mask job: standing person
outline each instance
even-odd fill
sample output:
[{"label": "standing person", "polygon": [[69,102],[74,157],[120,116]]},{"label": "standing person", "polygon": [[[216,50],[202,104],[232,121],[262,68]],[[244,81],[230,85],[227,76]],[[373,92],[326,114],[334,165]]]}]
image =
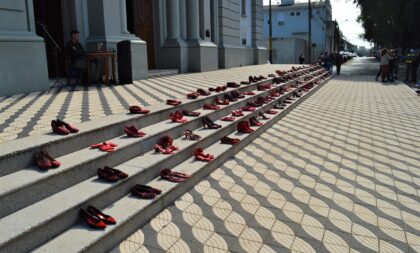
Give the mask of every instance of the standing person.
[{"label": "standing person", "polygon": [[299,64],[304,64],[305,58],[303,52],[299,57]]},{"label": "standing person", "polygon": [[389,54],[387,49],[385,48],[381,50],[381,72],[382,82],[386,82],[387,81],[386,78],[388,77],[389,69],[389,60],[393,59]]},{"label": "standing person", "polygon": [[388,78],[387,76],[388,81],[392,82],[396,81],[394,79],[395,63],[395,57],[394,59],[395,55],[394,50],[390,50],[390,53],[389,53],[392,58],[392,59],[389,60],[389,67]]},{"label": "standing person", "polygon": [[337,75],[340,75],[341,71],[341,66],[343,62],[343,60],[344,60],[342,55],[340,53],[336,53],[335,55],[335,59],[334,59],[336,67]]}]

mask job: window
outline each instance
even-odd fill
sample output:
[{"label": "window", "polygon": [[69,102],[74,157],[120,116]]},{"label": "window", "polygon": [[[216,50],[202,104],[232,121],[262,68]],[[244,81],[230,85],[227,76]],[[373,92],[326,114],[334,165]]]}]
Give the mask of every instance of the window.
[{"label": "window", "polygon": [[241,0],[241,14],[242,16],[246,16],[246,0]]},{"label": "window", "polygon": [[300,16],[300,12],[296,12],[296,16]]},{"label": "window", "polygon": [[295,16],[295,12],[291,12],[290,15],[291,16]]}]

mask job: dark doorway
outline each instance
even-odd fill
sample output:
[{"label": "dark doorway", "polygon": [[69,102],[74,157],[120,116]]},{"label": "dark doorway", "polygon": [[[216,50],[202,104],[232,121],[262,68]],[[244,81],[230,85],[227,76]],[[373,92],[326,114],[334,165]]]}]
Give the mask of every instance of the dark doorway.
[{"label": "dark doorway", "polygon": [[[66,67],[64,50],[65,42],[64,43],[63,28],[61,1],[59,0],[33,0],[34,9],[35,21],[45,24],[48,31],[56,41],[62,51],[58,53],[58,72],[60,77],[65,77],[67,73],[66,72]],[[44,38],[46,45],[47,60],[49,77],[54,79],[56,76],[55,61],[55,57],[53,53],[54,44],[50,40],[46,35],[39,24],[36,25],[36,34]]]},{"label": "dark doorway", "polygon": [[148,65],[149,69],[155,69],[154,52],[154,36],[153,13],[153,0],[126,0],[127,12],[127,23],[129,32],[134,34],[143,40],[147,42],[147,49]]}]

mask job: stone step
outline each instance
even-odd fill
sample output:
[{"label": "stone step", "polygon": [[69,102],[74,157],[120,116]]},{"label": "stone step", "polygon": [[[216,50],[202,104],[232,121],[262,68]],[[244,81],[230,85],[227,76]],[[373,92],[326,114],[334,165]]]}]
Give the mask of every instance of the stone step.
[{"label": "stone step", "polygon": [[[95,175],[97,167],[110,166],[115,166],[142,154],[151,149],[154,144],[164,135],[169,135],[176,138],[182,135],[183,131],[187,129],[193,130],[198,128],[201,124],[201,117],[208,116],[212,119],[217,119],[230,114],[231,110],[239,108],[257,96],[268,95],[270,91],[282,86],[291,84],[288,82],[267,91],[254,91],[256,95],[247,97],[215,111],[211,111],[199,109],[201,113],[200,117],[194,118],[190,117],[190,121],[185,124],[179,124],[170,122],[165,116],[161,116],[165,120],[141,129],[147,133],[146,137],[137,139],[120,136],[109,140],[119,145],[115,152],[110,153],[106,153],[84,147],[84,148],[57,158],[63,164],[57,169],[49,170],[48,172],[40,173],[38,168],[34,165],[10,174],[0,177],[0,201],[9,204],[0,206],[0,217],[3,217],[40,200],[89,178]],[[97,142],[91,142],[90,145]],[[304,78],[306,75],[299,78]]]},{"label": "stone step", "polygon": [[[204,152],[213,154],[216,157],[214,161],[207,163],[196,161],[190,156],[184,161],[177,166],[171,167],[175,171],[183,172],[192,175],[192,178],[183,183],[173,183],[162,180],[157,176],[150,180],[146,180],[150,186],[160,189],[164,192],[159,197],[153,200],[147,200],[135,198],[129,194],[114,202],[102,211],[111,215],[119,222],[115,225],[109,226],[103,230],[94,230],[89,228],[82,222],[77,223],[67,230],[33,251],[36,252],[57,252],[65,248],[69,252],[107,252],[116,246],[119,242],[123,240],[156,215],[172,203],[214,170],[266,130],[274,124],[296,106],[316,91],[321,86],[317,86],[303,96],[278,114],[266,121],[264,125],[260,127],[254,127],[255,131],[250,134],[244,134],[232,133],[230,137],[242,139],[238,145],[233,146],[216,143],[209,146]],[[137,158],[132,160],[141,159],[131,165],[138,165],[142,158]]]},{"label": "stone step", "polygon": [[[31,249],[60,233],[78,221],[78,211],[81,207],[92,204],[100,208],[107,206],[116,201],[128,193],[133,185],[137,183],[143,184],[157,176],[161,168],[167,167],[171,168],[181,163],[191,156],[195,148],[199,146],[204,148],[214,143],[219,141],[221,137],[233,132],[236,130],[236,123],[239,119],[235,122],[217,122],[224,127],[218,130],[200,129],[195,131],[204,137],[200,140],[195,142],[184,140],[182,136],[174,142],[180,147],[180,151],[172,155],[158,155],[151,151],[147,152],[143,155],[130,160],[116,167],[130,174],[129,178],[116,184],[108,184],[100,182],[96,176],[92,176],[86,180],[46,198],[1,219],[0,222],[5,228],[10,228],[9,233],[0,235],[0,250],[13,250],[13,252],[23,252]],[[241,118],[246,119],[260,112],[271,108],[275,103],[291,94],[291,93],[282,96],[258,109],[254,112],[248,113]],[[266,92],[258,92],[261,94]]]}]

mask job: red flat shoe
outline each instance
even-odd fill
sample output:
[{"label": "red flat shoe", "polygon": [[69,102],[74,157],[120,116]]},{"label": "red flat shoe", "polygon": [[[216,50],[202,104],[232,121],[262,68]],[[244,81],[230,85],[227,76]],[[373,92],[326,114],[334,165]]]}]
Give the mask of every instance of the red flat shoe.
[{"label": "red flat shoe", "polygon": [[235,145],[239,143],[240,143],[240,139],[234,138],[230,138],[226,136],[225,136],[221,138],[221,144]]},{"label": "red flat shoe", "polygon": [[231,122],[235,120],[235,119],[236,118],[227,116],[222,118],[221,117],[221,121],[224,121]]},{"label": "red flat shoe", "polygon": [[189,120],[184,117],[183,116],[179,111],[174,112],[176,113],[170,113],[170,118],[172,122],[179,123],[184,123],[189,122],[187,121]]},{"label": "red flat shoe", "polygon": [[207,91],[204,91],[206,90],[199,88],[201,89],[197,89],[197,93],[198,93],[203,96],[209,96],[211,93]]},{"label": "red flat shoe", "polygon": [[132,126],[126,127],[124,128],[124,132],[126,133],[128,137],[138,138],[146,136],[145,135],[145,133],[136,128],[133,124]]},{"label": "red flat shoe", "polygon": [[106,166],[104,167],[104,171],[105,171],[112,174],[117,176],[119,179],[123,179],[128,177],[128,174],[124,172],[123,172],[120,170]]},{"label": "red flat shoe", "polygon": [[170,99],[168,99],[167,102],[168,105],[177,106],[181,104],[182,102],[178,100]]},{"label": "red flat shoe", "polygon": [[242,111],[248,111],[249,112],[257,110],[256,109],[256,107],[250,106],[248,105],[241,108]]},{"label": "red flat shoe", "polygon": [[262,106],[262,103],[256,101],[252,101],[252,100],[248,102],[247,105],[247,106],[254,107],[258,107]]},{"label": "red flat shoe", "polygon": [[60,120],[61,119],[57,119],[58,120],[56,122],[60,125],[64,125],[64,126],[68,131],[72,133],[76,133],[79,132],[79,129],[70,124]]},{"label": "red flat shoe", "polygon": [[232,112],[232,116],[235,117],[239,117],[244,116],[243,112],[240,110],[233,110]]},{"label": "red flat shoe", "polygon": [[240,99],[245,98],[245,95],[240,93],[237,91],[232,91],[231,94],[232,97],[235,98]]},{"label": "red flat shoe", "polygon": [[251,117],[249,120],[250,125],[253,126],[262,126],[263,124],[263,123],[258,121],[256,117]]},{"label": "red flat shoe", "polygon": [[52,167],[51,160],[47,157],[44,155],[43,155],[41,151],[39,151],[34,154],[34,158],[36,163],[39,168],[46,170]]},{"label": "red flat shoe", "polygon": [[117,223],[115,219],[111,216],[103,213],[96,208],[90,205],[89,207],[88,205],[87,211],[91,214],[99,218],[99,219],[107,224],[115,224]]},{"label": "red flat shoe", "polygon": [[269,114],[273,115],[278,113],[278,111],[272,110],[267,110],[266,113]]},{"label": "red flat shoe", "polygon": [[197,99],[200,95],[200,94],[196,92],[192,92],[192,93],[187,94],[187,98],[192,99]]},{"label": "red flat shoe", "polygon": [[159,194],[157,194],[150,189],[145,188],[140,185],[136,185],[132,187],[131,192],[134,195],[143,199],[153,199]]},{"label": "red flat shoe", "polygon": [[141,107],[134,105],[135,106],[130,106],[129,109],[130,113],[135,114],[146,114],[150,112],[149,110],[143,109]]},{"label": "red flat shoe", "polygon": [[48,152],[47,154],[47,151],[43,150],[41,150],[42,155],[46,157],[48,160],[49,158],[49,160],[51,164],[51,168],[58,168],[61,164],[61,163],[50,156]]},{"label": "red flat shoe", "polygon": [[270,95],[273,97],[278,97],[281,95],[277,92],[272,92]]},{"label": "red flat shoe", "polygon": [[171,170],[169,169],[162,169],[160,173],[161,179],[164,179],[169,181],[178,183],[180,182],[184,182],[188,179],[187,178],[179,177],[173,174]]},{"label": "red flat shoe", "polygon": [[52,131],[57,134],[63,135],[67,135],[71,132],[64,126],[66,125],[61,124],[54,120],[52,120],[51,123]]},{"label": "red flat shoe", "polygon": [[220,107],[216,105],[206,103],[205,105],[204,103],[203,109],[208,110],[216,110],[220,109]]},{"label": "red flat shoe", "polygon": [[199,112],[189,111],[186,110],[182,111],[182,114],[186,116],[195,117],[197,117],[201,115],[201,113]]},{"label": "red flat shoe", "polygon": [[250,96],[255,95],[255,93],[251,91],[247,91],[249,92],[243,92],[242,94]]},{"label": "red flat shoe", "polygon": [[214,156],[213,156],[209,154],[204,154],[203,149],[201,148],[197,148],[196,150],[195,148],[194,155],[195,159],[200,161],[204,161],[206,162],[210,161],[214,159]]},{"label": "red flat shoe", "polygon": [[111,172],[101,168],[98,168],[97,171],[98,178],[105,181],[110,182],[116,182],[121,179],[116,175]]},{"label": "red flat shoe", "polygon": [[83,221],[93,228],[102,229],[106,228],[107,225],[100,219],[97,217],[87,212],[83,209],[80,209],[79,214]]},{"label": "red flat shoe", "polygon": [[226,86],[229,88],[236,88],[240,87],[240,85],[234,82],[228,82]]},{"label": "red flat shoe", "polygon": [[138,189],[146,190],[151,192],[157,195],[159,195],[163,192],[161,190],[145,185],[136,184],[134,187]]},{"label": "red flat shoe", "polygon": [[258,115],[264,120],[266,120],[271,119],[265,115],[265,114],[261,112],[260,111]]}]

